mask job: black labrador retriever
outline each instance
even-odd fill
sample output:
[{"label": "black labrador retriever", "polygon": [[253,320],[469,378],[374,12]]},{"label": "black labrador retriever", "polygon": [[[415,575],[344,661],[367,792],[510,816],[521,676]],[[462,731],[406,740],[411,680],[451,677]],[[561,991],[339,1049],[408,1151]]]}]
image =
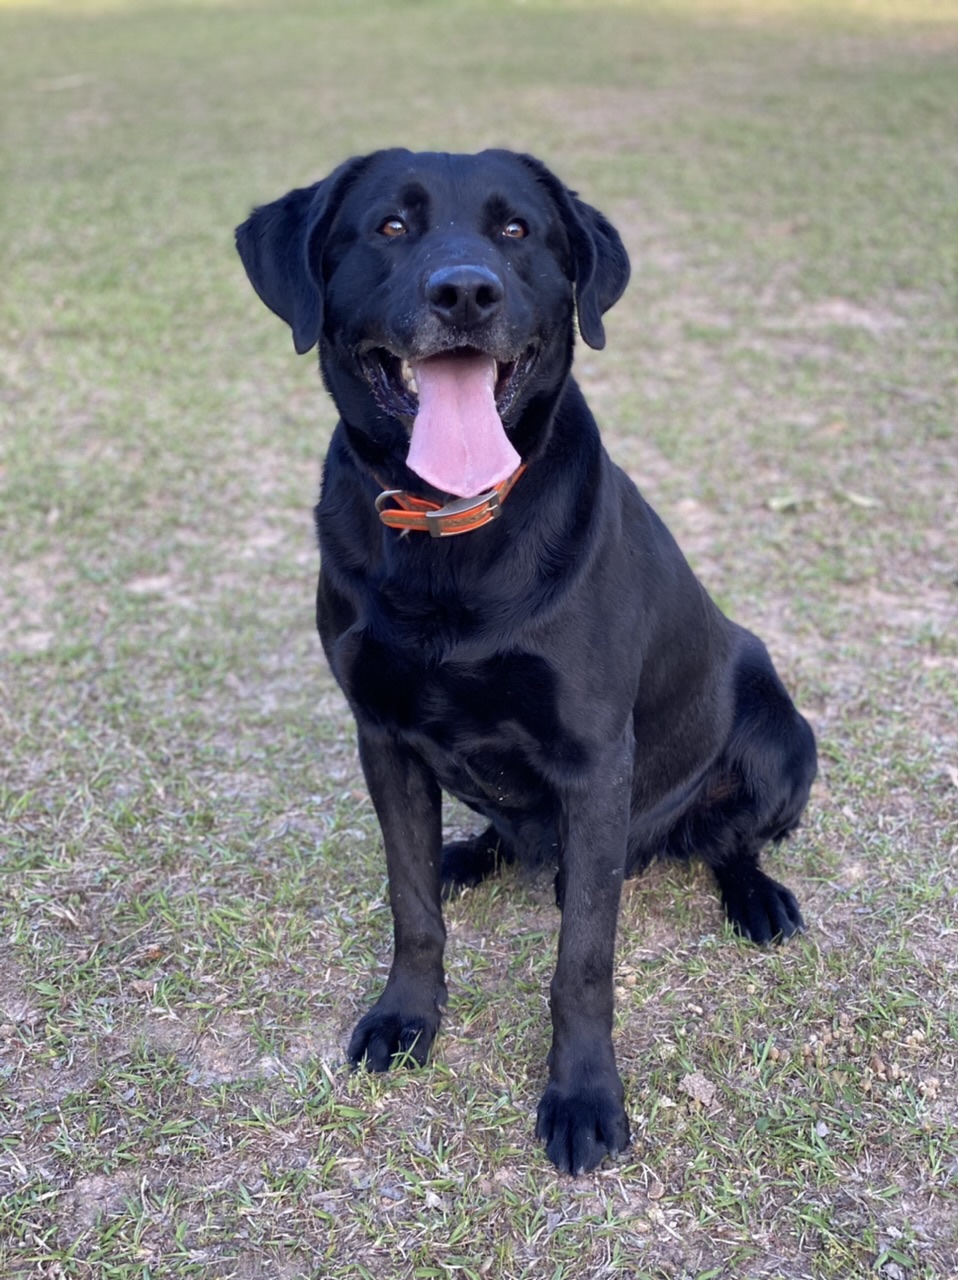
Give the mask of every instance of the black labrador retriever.
[{"label": "black labrador retriever", "polygon": [[[317,621],[327,657],[357,719],[360,757],[384,837],[395,934],[394,957],[385,990],[351,1035],[349,1058],[379,1072],[400,1057],[425,1062],[446,1003],[442,897],[512,864],[555,867],[561,923],[551,997],[553,1038],[536,1130],[560,1171],[583,1172],[628,1145],[630,1134],[612,1043],[614,938],[622,883],[657,857],[701,856],[714,871],[728,919],[758,944],[786,938],[804,926],[794,895],[759,868],[760,849],[795,830],[817,769],[814,734],[793,706],[760,639],[724,617],[693,574],[667,530],[604,449],[594,420],[571,373],[575,325],[589,347],[604,346],[602,315],[621,296],[630,274],[626,251],[611,224],[531,156],[493,149],[474,156],[386,150],[349,160],[325,179],[255,210],[237,232],[238,251],[256,292],[291,328],[299,354],[318,344],[322,377],[341,414],[329,448],[317,518],[321,555]],[[458,797],[488,824],[475,838],[442,846],[441,792]]]}]

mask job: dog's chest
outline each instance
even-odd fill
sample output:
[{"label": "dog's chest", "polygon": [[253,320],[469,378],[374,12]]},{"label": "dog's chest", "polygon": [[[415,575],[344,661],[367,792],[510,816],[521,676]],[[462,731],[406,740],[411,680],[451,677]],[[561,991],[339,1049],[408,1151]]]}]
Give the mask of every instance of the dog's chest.
[{"label": "dog's chest", "polygon": [[453,658],[435,660],[414,649],[383,640],[367,632],[353,633],[350,643],[341,647],[334,667],[360,721],[403,736],[427,758],[445,789],[472,801],[484,796],[489,802],[509,805],[541,788],[543,776],[561,766],[576,768],[582,762],[583,746],[560,720],[558,676],[542,656],[513,650],[466,661]]}]

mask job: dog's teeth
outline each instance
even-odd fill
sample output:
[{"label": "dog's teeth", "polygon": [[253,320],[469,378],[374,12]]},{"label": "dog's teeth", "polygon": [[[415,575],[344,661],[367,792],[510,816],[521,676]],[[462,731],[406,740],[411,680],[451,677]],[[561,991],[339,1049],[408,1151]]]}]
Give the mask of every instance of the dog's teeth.
[{"label": "dog's teeth", "polygon": [[404,359],[401,364],[401,375],[404,383],[407,389],[414,394],[418,394],[418,387],[416,379],[409,361]]}]

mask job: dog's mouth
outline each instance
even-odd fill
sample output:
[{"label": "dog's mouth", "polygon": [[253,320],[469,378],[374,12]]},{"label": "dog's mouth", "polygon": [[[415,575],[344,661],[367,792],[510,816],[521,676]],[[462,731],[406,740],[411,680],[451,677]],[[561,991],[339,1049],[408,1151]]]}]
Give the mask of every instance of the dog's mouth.
[{"label": "dog's mouth", "polygon": [[407,460],[408,467],[440,491],[468,498],[495,486],[513,473],[522,461],[507,436],[507,422],[536,360],[536,348],[532,345],[515,358],[503,362],[488,352],[466,346],[432,353],[423,357],[402,357],[384,348],[373,348],[363,355],[360,366],[380,408],[410,425],[411,432]]},{"label": "dog's mouth", "polygon": [[500,360],[475,348],[465,346],[437,352],[425,357],[400,357],[384,347],[372,348],[363,355],[360,362],[363,374],[381,408],[391,415],[412,423],[420,409],[418,367],[434,360],[465,361],[482,358],[492,361],[494,368],[494,401],[499,418],[505,422],[535,361],[536,348],[531,344],[522,354],[508,361]]}]

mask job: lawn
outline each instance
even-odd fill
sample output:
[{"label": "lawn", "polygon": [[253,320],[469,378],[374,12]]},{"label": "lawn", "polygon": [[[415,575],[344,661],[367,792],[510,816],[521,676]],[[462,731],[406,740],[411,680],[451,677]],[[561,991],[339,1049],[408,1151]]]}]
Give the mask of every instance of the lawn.
[{"label": "lawn", "polygon": [[[628,1280],[954,1280],[958,1267],[958,7],[956,0],[654,0],[600,4],[386,0],[0,3],[0,1277],[136,1278]],[[633,257],[633,285],[608,318],[606,351],[580,350],[577,368],[613,452],[662,514],[722,608],[763,636],[820,741],[822,768],[802,833],[768,863],[799,895],[810,930],[791,946],[762,952],[731,937],[704,871],[661,866],[626,890],[618,940],[616,1046],[635,1138],[627,1157],[576,1181],[556,1174],[532,1136],[548,1041],[548,992],[558,921],[548,887],[506,875],[448,907],[450,1008],[429,1067],[377,1078],[344,1070],[344,1041],[388,969],[391,934],[380,839],[356,760],[354,730],[312,632],[316,554],[310,518],[333,412],[315,371],[252,293],[232,248],[232,229],[252,207],[323,175],[348,154],[394,143],[460,151],[501,144],[535,152],[617,223]]]}]

